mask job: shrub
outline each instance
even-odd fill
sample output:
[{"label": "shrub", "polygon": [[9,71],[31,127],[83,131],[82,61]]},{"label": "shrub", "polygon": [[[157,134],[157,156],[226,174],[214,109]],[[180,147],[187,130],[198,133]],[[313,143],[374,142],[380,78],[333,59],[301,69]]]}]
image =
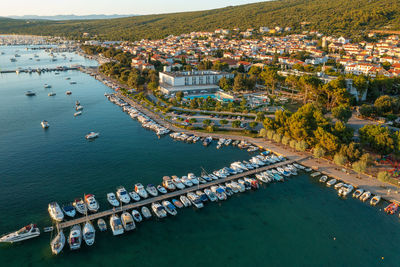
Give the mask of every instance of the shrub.
[{"label": "shrub", "polygon": [[321,146],[316,146],[314,149],[313,154],[315,158],[320,158],[324,156],[326,152]]},{"label": "shrub", "polygon": [[289,146],[294,149],[295,149],[297,144],[297,141],[293,139],[291,141],[290,139]]},{"label": "shrub", "polygon": [[259,136],[265,138],[266,138],[267,134],[267,133],[266,129],[262,128],[259,132]]},{"label": "shrub", "polygon": [[282,139],[282,141],[281,141],[283,145],[288,145],[291,140],[289,137],[285,136],[283,136]]},{"label": "shrub", "polygon": [[267,138],[271,140],[272,140],[273,136],[275,133],[273,130],[268,130],[267,133]]},{"label": "shrub", "polygon": [[276,133],[276,134],[273,135],[273,140],[278,143],[280,143],[282,139],[282,135]]},{"label": "shrub", "polygon": [[333,160],[336,165],[343,166],[347,163],[347,158],[343,155],[339,153],[336,153]]},{"label": "shrub", "polygon": [[385,171],[382,171],[378,173],[377,179],[382,182],[389,182],[392,177],[392,176],[389,172]]},{"label": "shrub", "polygon": [[367,163],[364,161],[360,160],[358,161],[353,163],[352,167],[354,171],[356,171],[358,173],[364,173],[366,171],[367,167]]},{"label": "shrub", "polygon": [[308,145],[306,141],[302,140],[298,142],[296,146],[296,149],[299,151],[303,152],[307,150],[308,149]]}]

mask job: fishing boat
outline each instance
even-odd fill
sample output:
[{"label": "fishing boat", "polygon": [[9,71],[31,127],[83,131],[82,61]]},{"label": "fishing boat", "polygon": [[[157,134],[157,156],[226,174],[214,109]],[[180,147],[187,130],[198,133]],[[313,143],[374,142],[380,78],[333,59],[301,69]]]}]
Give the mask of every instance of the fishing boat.
[{"label": "fishing boat", "polygon": [[112,231],[114,236],[116,235],[120,235],[124,233],[124,229],[121,220],[117,214],[113,214],[110,218],[110,227]]},{"label": "fishing boat", "polygon": [[86,222],[83,228],[83,239],[88,246],[90,246],[94,244],[95,240],[95,229],[91,223],[92,222],[88,222],[90,221]]},{"label": "fishing boat", "polygon": [[72,206],[74,205],[68,204],[70,205],[66,205],[62,207],[62,210],[65,214],[66,215],[72,218],[75,217],[76,213],[76,211],[74,207]]},{"label": "fishing boat", "polygon": [[151,218],[152,216],[150,210],[145,206],[144,205],[141,209],[141,213],[142,213],[144,218],[147,219]]},{"label": "fishing boat", "polygon": [[86,196],[85,194],[85,200],[88,210],[92,212],[97,212],[99,208],[99,205],[95,198],[95,196],[91,194],[87,194]]},{"label": "fishing boat", "polygon": [[371,196],[371,192],[369,191],[365,191],[360,197],[359,199],[364,202],[368,200]]},{"label": "fishing boat", "polygon": [[122,186],[121,186],[117,188],[117,192],[116,193],[117,197],[122,203],[127,204],[130,202],[130,198],[128,193],[126,189]]},{"label": "fishing boat", "polygon": [[58,232],[58,234],[54,237],[50,243],[51,249],[53,254],[58,255],[63,249],[65,245],[65,240],[66,242],[65,236],[62,230]]},{"label": "fishing boat", "polygon": [[68,242],[71,250],[76,250],[80,248],[81,246],[82,237],[81,228],[80,226],[76,224],[72,227],[68,238]]},{"label": "fishing boat", "polygon": [[328,187],[333,186],[337,181],[337,180],[333,178],[334,179],[329,180],[326,184]]},{"label": "fishing boat", "polygon": [[358,198],[363,194],[364,191],[365,190],[360,188],[358,189],[353,193],[353,197]]},{"label": "fishing boat", "polygon": [[82,200],[84,199],[79,198],[74,200],[73,205],[78,212],[83,215],[85,215],[87,212],[87,207],[84,201]]},{"label": "fishing boat", "polygon": [[0,243],[13,243],[22,241],[37,237],[40,235],[40,231],[36,224],[30,224],[22,228],[17,231],[10,233],[7,234],[0,237]]},{"label": "fishing boat", "polygon": [[110,204],[115,207],[118,207],[120,204],[118,200],[117,201],[116,197],[114,193],[108,193],[107,195],[107,199]]},{"label": "fishing boat", "polygon": [[175,216],[177,215],[177,211],[175,206],[169,201],[168,200],[164,200],[163,202],[162,200],[162,204],[166,211],[171,215]]},{"label": "fishing boat", "polygon": [[104,219],[100,218],[101,219],[98,219],[97,223],[98,227],[102,232],[107,230],[107,225]]},{"label": "fishing boat", "polygon": [[61,209],[58,203],[56,202],[51,202],[53,203],[49,203],[48,207],[48,211],[50,215],[50,217],[54,220],[58,222],[61,222],[64,218],[64,214]]},{"label": "fishing boat", "polygon": [[398,204],[394,203],[389,204],[387,207],[385,207],[384,211],[387,213],[392,215],[395,214],[398,208]]},{"label": "fishing boat", "polygon": [[190,201],[186,196],[182,195],[181,197],[180,195],[180,200],[183,204],[185,207],[191,206],[191,202]]},{"label": "fishing boat", "polygon": [[158,218],[163,218],[167,216],[167,212],[163,206],[159,203],[157,202],[155,202],[151,204],[151,207],[153,211]]},{"label": "fishing boat", "polygon": [[183,208],[184,206],[180,201],[176,199],[172,199],[172,201],[173,205],[177,207],[178,208]]},{"label": "fishing boat", "polygon": [[162,194],[166,194],[168,192],[165,187],[161,186],[162,185],[157,185],[157,190]]},{"label": "fishing boat", "polygon": [[139,211],[138,211],[134,209],[133,209],[131,213],[132,213],[132,215],[133,219],[137,222],[141,222],[142,221],[142,217]]},{"label": "fishing boat", "polygon": [[165,176],[164,175],[162,184],[167,190],[172,191],[174,191],[176,188],[175,184],[173,182],[169,176]]},{"label": "fishing boat", "polygon": [[48,121],[44,120],[40,122],[42,123],[41,124],[42,128],[46,129],[49,128],[49,125]]},{"label": "fishing boat", "polygon": [[123,227],[124,227],[125,231],[130,231],[135,229],[136,227],[135,223],[131,214],[127,212],[123,212],[121,216],[121,219]]},{"label": "fishing boat", "polygon": [[101,135],[97,132],[92,132],[88,133],[85,137],[86,139],[91,140],[92,140],[99,137]]},{"label": "fishing boat", "polygon": [[158,194],[158,192],[156,188],[153,184],[150,184],[146,186],[146,190],[151,196],[156,197]]},{"label": "fishing boat", "polygon": [[136,201],[140,201],[140,197],[135,191],[131,191],[130,193],[129,191],[129,195],[132,200]]},{"label": "fishing boat", "polygon": [[141,183],[137,183],[136,185],[135,183],[135,191],[139,196],[143,198],[147,198],[148,196],[148,194],[144,187]]},{"label": "fishing boat", "polygon": [[319,182],[325,183],[327,181],[328,177],[325,175],[323,176],[321,176],[319,180]]},{"label": "fishing boat", "polygon": [[370,200],[370,204],[371,206],[375,206],[380,202],[381,198],[381,196],[377,195],[375,196]]}]

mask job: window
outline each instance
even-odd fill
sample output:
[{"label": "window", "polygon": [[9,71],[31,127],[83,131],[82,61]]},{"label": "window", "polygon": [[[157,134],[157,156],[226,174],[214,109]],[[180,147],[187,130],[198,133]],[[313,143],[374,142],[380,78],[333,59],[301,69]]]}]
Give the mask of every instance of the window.
[{"label": "window", "polygon": [[216,84],[217,82],[217,77],[215,74],[213,77],[213,83]]},{"label": "window", "polygon": [[192,77],[192,85],[196,85],[197,83],[197,77]]},{"label": "window", "polygon": [[189,78],[187,77],[185,77],[185,85],[189,85]]},{"label": "window", "polygon": [[203,76],[200,76],[199,79],[199,84],[203,84]]},{"label": "window", "polygon": [[206,76],[206,84],[210,84],[210,76]]}]

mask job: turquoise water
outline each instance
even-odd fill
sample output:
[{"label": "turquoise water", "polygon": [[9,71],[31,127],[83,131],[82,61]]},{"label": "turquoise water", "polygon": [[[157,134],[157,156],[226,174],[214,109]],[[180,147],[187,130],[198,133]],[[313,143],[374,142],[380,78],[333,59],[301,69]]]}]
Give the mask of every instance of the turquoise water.
[{"label": "turquoise water", "polygon": [[218,96],[214,94],[204,94],[200,95],[192,95],[184,97],[184,98],[188,100],[200,98],[208,99],[206,98],[210,97],[214,99],[222,100],[224,102],[230,102],[234,101],[232,99],[224,98],[220,99],[222,98],[218,95]]},{"label": "turquoise water", "polygon": [[[52,256],[49,246],[50,234],[43,234],[39,238],[18,244],[0,244],[0,258],[4,266],[106,266],[123,264],[129,266],[243,266],[247,264],[260,266],[397,266],[400,259],[396,246],[400,237],[399,218],[395,216],[387,216],[381,211],[383,204],[375,208],[350,198],[345,200],[338,198],[335,190],[322,185],[307,175],[300,175],[283,183],[272,184],[255,191],[235,195],[225,202],[208,204],[201,210],[187,209],[179,210],[178,216],[160,221],[154,219],[139,224],[136,230],[123,236],[113,237],[111,232],[97,233],[95,246],[89,248],[84,246],[78,251],[72,252],[66,247],[60,256]],[[66,203],[86,193],[96,194],[102,210],[108,208],[105,195],[123,184],[129,190],[137,182],[158,184],[164,175],[184,175],[189,172],[200,173],[201,167],[212,170],[228,165],[231,161],[248,159],[249,153],[229,146],[219,150],[212,146],[206,148],[199,144],[189,144],[173,141],[170,137],[158,138],[153,132],[146,130],[104,97],[104,92],[112,91],[91,77],[74,70],[57,75],[53,73],[41,74],[8,74],[0,76],[0,161],[0,233],[12,231],[33,221],[43,227],[51,224],[47,211],[47,204],[52,201]],[[98,131],[102,136],[93,142],[87,142],[84,137],[88,131]],[[75,100],[80,101],[84,108],[82,116],[73,118]],[[50,128],[45,132],[39,124],[44,118],[50,122]],[[23,94],[27,90],[37,91],[36,97],[27,97]],[[65,77],[70,77],[78,83],[71,86]],[[44,82],[52,85],[52,89],[43,89]],[[58,94],[53,97],[46,96],[49,91],[54,91]],[[66,90],[72,90],[72,96],[65,95]]]}]

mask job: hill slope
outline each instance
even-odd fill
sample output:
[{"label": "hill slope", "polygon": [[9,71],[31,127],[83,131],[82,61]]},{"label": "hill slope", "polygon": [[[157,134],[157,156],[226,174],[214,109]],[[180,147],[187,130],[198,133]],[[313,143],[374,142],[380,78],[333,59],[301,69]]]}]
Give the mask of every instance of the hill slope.
[{"label": "hill slope", "polygon": [[66,36],[71,37],[81,37],[82,32],[88,32],[103,39],[124,40],[135,40],[143,38],[161,38],[171,34],[179,34],[194,31],[212,31],[218,28],[230,28],[239,27],[243,29],[262,26],[289,26],[297,30],[301,29],[300,23],[306,21],[310,23],[309,29],[313,29],[332,34],[343,34],[354,36],[366,30],[388,28],[393,29],[400,29],[400,1],[396,0],[279,0],[203,11],[141,16],[106,20],[54,21],[24,20],[0,19],[0,33],[17,33]]}]

